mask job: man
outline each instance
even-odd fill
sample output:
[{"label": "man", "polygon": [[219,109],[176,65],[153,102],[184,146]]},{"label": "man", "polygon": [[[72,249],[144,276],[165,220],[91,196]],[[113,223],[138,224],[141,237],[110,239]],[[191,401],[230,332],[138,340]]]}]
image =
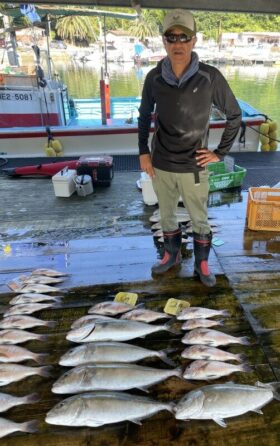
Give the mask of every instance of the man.
[{"label": "man", "polygon": [[[205,286],[214,286],[216,282],[215,276],[209,271],[208,260],[212,237],[211,229],[208,223],[207,204],[209,188],[207,164],[222,160],[230,149],[239,130],[241,119],[241,110],[226,80],[215,67],[199,62],[197,54],[193,51],[196,41],[196,25],[193,15],[186,10],[176,9],[166,14],[163,23],[163,42],[167,55],[159,64],[146,75],[139,112],[139,149],[141,169],[150,175],[158,200],[164,239],[165,252],[161,261],[152,267],[152,273],[161,274],[181,263],[181,230],[178,225],[175,213],[180,195],[192,221],[195,263],[193,269]],[[227,123],[218,147],[212,152],[207,147],[209,122],[212,103],[226,115]],[[155,131],[152,142],[151,154],[148,145],[149,131],[153,112],[155,112]]]}]

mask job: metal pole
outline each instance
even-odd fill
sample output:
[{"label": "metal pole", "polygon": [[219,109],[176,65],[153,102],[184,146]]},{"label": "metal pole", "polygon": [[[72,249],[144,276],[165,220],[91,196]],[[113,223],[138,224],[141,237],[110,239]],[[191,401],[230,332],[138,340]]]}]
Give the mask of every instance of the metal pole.
[{"label": "metal pole", "polygon": [[52,79],[52,75],[51,62],[50,49],[49,38],[51,29],[50,26],[50,18],[49,14],[47,14],[47,18],[45,30],[47,43],[47,61],[48,73],[48,77],[51,81]]},{"label": "metal pole", "polygon": [[108,76],[108,71],[107,52],[106,32],[106,17],[104,14],[103,36],[104,34],[104,60],[105,74],[104,72],[105,77]]}]

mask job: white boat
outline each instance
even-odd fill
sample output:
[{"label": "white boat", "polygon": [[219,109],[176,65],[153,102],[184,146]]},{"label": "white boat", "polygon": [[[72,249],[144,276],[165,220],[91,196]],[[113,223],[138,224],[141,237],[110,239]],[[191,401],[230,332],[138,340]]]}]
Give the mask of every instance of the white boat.
[{"label": "white boat", "polygon": [[[64,156],[79,156],[85,154],[137,154],[138,150],[137,141],[137,120],[140,98],[133,97],[117,98],[111,98],[111,117],[102,123],[100,100],[69,100],[66,86],[56,80],[47,81],[44,87],[39,85],[36,76],[23,76],[1,75],[0,84],[0,156],[7,158],[28,157],[42,157],[46,156],[44,149],[47,139],[46,127],[50,127],[52,134],[62,142]],[[241,130],[231,150],[232,152],[257,151],[259,146],[259,126],[266,118],[244,101],[239,101],[242,110],[245,133],[245,138]],[[221,113],[214,109],[210,121],[209,148],[213,149],[217,147],[226,122]]]}]

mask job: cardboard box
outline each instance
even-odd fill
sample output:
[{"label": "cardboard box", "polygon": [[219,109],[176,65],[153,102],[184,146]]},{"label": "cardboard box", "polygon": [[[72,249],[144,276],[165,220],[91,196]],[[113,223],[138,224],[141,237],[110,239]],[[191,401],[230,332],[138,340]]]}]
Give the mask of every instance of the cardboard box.
[{"label": "cardboard box", "polygon": [[55,195],[58,197],[70,197],[76,190],[76,188],[75,179],[77,175],[76,170],[65,168],[59,172],[52,177],[52,181],[54,189]]}]

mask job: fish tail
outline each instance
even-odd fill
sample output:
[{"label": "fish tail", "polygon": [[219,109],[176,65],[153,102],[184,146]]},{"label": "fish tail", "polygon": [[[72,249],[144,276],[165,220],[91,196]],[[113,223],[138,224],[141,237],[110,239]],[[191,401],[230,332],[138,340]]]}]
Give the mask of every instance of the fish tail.
[{"label": "fish tail", "polygon": [[236,354],[235,356],[234,354],[234,359],[237,360],[237,361],[242,363],[242,362],[246,361],[247,358],[245,354]]},{"label": "fish tail", "polygon": [[178,376],[178,377],[182,378],[183,374],[183,368],[180,366],[175,369],[174,370],[174,376]]},{"label": "fish tail", "polygon": [[39,336],[35,339],[42,341],[47,341],[49,337],[49,335],[37,335]]},{"label": "fish tail", "polygon": [[52,300],[55,304],[61,304],[62,302],[62,298],[58,296],[54,296]]},{"label": "fish tail", "polygon": [[260,382],[256,382],[255,385],[262,388],[268,388],[272,390],[274,398],[279,401],[280,401],[280,383],[278,382],[264,383]]},{"label": "fish tail", "polygon": [[38,368],[38,374],[41,376],[48,377],[52,376],[51,375],[52,366],[43,366]]},{"label": "fish tail", "polygon": [[55,327],[57,325],[57,321],[46,321],[46,323],[44,325],[51,328]]},{"label": "fish tail", "polygon": [[238,339],[240,344],[245,345],[251,345],[249,338],[245,336],[246,337],[239,337]]},{"label": "fish tail", "polygon": [[165,330],[166,330],[176,335],[180,335],[182,333],[181,330],[175,329],[177,328],[172,327],[173,323],[172,319],[171,321],[169,321],[163,326]]},{"label": "fish tail", "polygon": [[228,310],[222,310],[221,315],[226,316],[226,317],[230,316],[230,314]]},{"label": "fish tail", "polygon": [[225,324],[224,319],[220,319],[222,320],[218,320],[216,321],[218,325],[224,326],[223,325]]},{"label": "fish tail", "polygon": [[174,414],[175,413],[176,403],[172,402],[168,403],[166,405],[166,410]]},{"label": "fish tail", "polygon": [[26,395],[24,399],[25,403],[31,403],[29,404],[35,403],[39,401],[40,401],[39,395],[36,393],[31,393],[33,394]]},{"label": "fish tail", "polygon": [[35,354],[34,359],[37,363],[41,365],[46,363],[46,358],[50,355],[46,353],[41,353],[39,354]]},{"label": "fish tail", "polygon": [[21,430],[24,432],[33,433],[38,431],[38,422],[37,420],[33,420],[21,424]]},{"label": "fish tail", "polygon": [[247,364],[241,364],[240,367],[240,371],[246,372],[250,372],[252,371],[252,367]]},{"label": "fish tail", "polygon": [[168,354],[173,352],[177,350],[176,349],[168,348],[166,349],[164,349],[158,352],[158,357],[165,363],[175,368],[176,364],[172,359],[168,358]]}]

